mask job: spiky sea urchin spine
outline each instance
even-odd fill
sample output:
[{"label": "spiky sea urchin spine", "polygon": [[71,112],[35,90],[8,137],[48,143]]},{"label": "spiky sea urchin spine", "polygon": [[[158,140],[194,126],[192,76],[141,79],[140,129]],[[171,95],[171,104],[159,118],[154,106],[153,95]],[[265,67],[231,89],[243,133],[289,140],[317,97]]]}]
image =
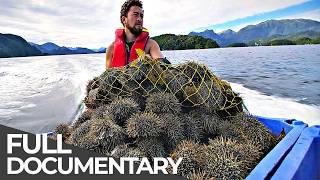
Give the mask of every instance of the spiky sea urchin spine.
[{"label": "spiky sea urchin spine", "polygon": [[165,113],[177,114],[181,112],[181,108],[178,100],[175,96],[174,94],[168,93],[152,93],[154,94],[150,94],[146,101],[146,111],[148,111],[156,113],[156,114]]},{"label": "spiky sea urchin spine", "polygon": [[185,138],[184,133],[184,125],[181,118],[179,116],[171,114],[162,114],[161,117],[161,126],[164,130],[163,132],[165,136],[162,138],[166,139],[164,140],[166,148],[168,151],[172,151],[176,146],[181,141]]},{"label": "spiky sea urchin spine", "polygon": [[154,137],[150,137],[148,138],[142,138],[137,141],[137,146],[141,151],[145,153],[147,157],[151,158],[156,157],[167,157],[167,153],[165,150],[163,143],[160,138]]},{"label": "spiky sea urchin spine", "polygon": [[253,117],[244,113],[240,113],[236,115],[238,116],[233,117],[230,121],[234,121],[233,122],[241,132],[243,135],[243,139],[244,139],[253,143],[259,143],[256,145],[261,145],[262,151],[266,152],[270,149],[273,144],[273,137],[271,133],[263,124]]},{"label": "spiky sea urchin spine", "polygon": [[122,144],[124,145],[119,145],[114,148],[114,150],[112,150],[111,155],[112,156],[117,158],[124,157],[137,157],[139,158],[146,157],[146,154],[142,151],[136,147],[131,147],[127,144]]},{"label": "spiky sea urchin spine", "polygon": [[87,93],[89,94],[85,97],[84,102],[86,106],[86,107],[91,108],[93,109],[97,107],[98,101],[97,102],[97,97],[99,90],[99,88],[94,88],[96,89],[92,89]]},{"label": "spiky sea urchin spine", "polygon": [[99,100],[104,104],[108,104],[115,99],[119,97],[126,97],[130,95],[131,93],[131,89],[126,86],[125,83],[126,83],[128,79],[122,70],[118,68],[109,68],[99,77],[100,83]]},{"label": "spiky sea urchin spine", "polygon": [[139,113],[132,116],[128,119],[127,124],[127,133],[129,136],[130,137],[137,138],[142,137],[146,138],[151,137],[158,137],[163,131],[163,129],[161,127],[161,120],[156,114],[152,113],[143,113],[141,114]]},{"label": "spiky sea urchin spine", "polygon": [[142,95],[143,94],[138,91],[140,90],[136,90],[133,92],[132,93],[130,97],[131,98],[138,104],[140,111],[144,111],[145,110],[146,102],[146,97]]},{"label": "spiky sea urchin spine", "polygon": [[67,143],[73,144],[73,145],[77,146],[81,146],[81,143],[83,139],[84,139],[86,134],[90,131],[91,120],[88,120],[83,123],[78,127],[74,130],[69,138]]},{"label": "spiky sea urchin spine", "polygon": [[189,78],[195,83],[198,84],[202,82],[200,81],[208,80],[212,77],[212,73],[210,71],[205,65],[194,62],[192,61],[190,61],[180,65],[178,68]]},{"label": "spiky sea urchin spine", "polygon": [[103,105],[97,108],[98,109],[93,110],[91,118],[94,119],[103,119],[105,116],[107,109],[108,105]]},{"label": "spiky sea urchin spine", "polygon": [[86,90],[87,94],[87,96],[89,92],[93,89],[95,89],[99,87],[99,77],[96,77],[94,78],[88,82],[87,87],[86,85]]},{"label": "spiky sea urchin spine", "polygon": [[231,153],[224,150],[216,151],[215,149],[213,152],[211,148],[207,148],[207,150],[203,152],[205,153],[204,160],[205,158],[205,163],[203,167],[203,171],[207,173],[209,177],[212,177],[216,179],[242,179],[246,177],[242,177],[243,173],[243,162],[239,161],[236,156]]},{"label": "spiky sea urchin spine", "polygon": [[121,98],[111,102],[107,107],[106,110],[106,115],[107,115],[115,122],[119,125],[121,126],[134,114],[138,113],[139,111],[139,107],[138,105],[133,99],[129,98]]},{"label": "spiky sea urchin spine", "polygon": [[220,136],[220,137],[213,139],[215,140],[210,140],[209,143],[208,148],[210,148],[211,152],[214,153],[218,153],[218,151],[224,151],[228,154],[232,154],[237,157],[239,161],[243,162],[242,169],[243,167],[243,174],[240,175],[243,177],[247,175],[245,173],[248,173],[244,170],[251,169],[257,164],[259,159],[260,159],[262,154],[259,150],[259,147],[258,147],[251,143],[241,142]]},{"label": "spiky sea urchin spine", "polygon": [[245,115],[240,114],[234,117],[230,117],[230,118],[221,122],[219,126],[219,134],[223,137],[232,139],[242,143],[246,146],[249,151],[255,152],[253,156],[249,158],[248,165],[249,167],[253,167],[258,161],[263,153],[267,152],[274,144],[273,137],[269,131],[260,123],[256,120]]},{"label": "spiky sea urchin spine", "polygon": [[203,131],[201,125],[201,121],[198,120],[200,119],[194,119],[190,113],[186,114],[184,114],[181,116],[183,124],[184,124],[184,135],[187,139],[192,140],[198,142],[199,142],[203,135]]},{"label": "spiky sea urchin spine", "polygon": [[186,177],[190,176],[191,172],[192,172],[199,169],[203,164],[204,163],[202,146],[199,145],[199,144],[192,141],[187,141],[185,140],[181,142],[171,154],[171,156],[175,161],[179,158],[183,158],[178,168],[178,175],[180,175]]},{"label": "spiky sea urchin spine", "polygon": [[193,171],[191,175],[190,173],[190,176],[187,177],[187,179],[192,180],[216,180],[213,178],[208,177],[208,175],[204,172],[200,170],[197,171],[199,172]]},{"label": "spiky sea urchin spine", "polygon": [[218,134],[219,125],[221,121],[220,117],[215,113],[210,113],[209,115],[207,111],[200,108],[196,108],[196,109],[190,111],[189,113],[192,117],[192,118],[197,120],[197,121],[201,122],[201,126],[203,129],[203,130],[205,133],[214,135]]},{"label": "spiky sea urchin spine", "polygon": [[119,77],[122,75],[121,70],[114,68],[108,68],[104,73],[99,76],[99,84],[100,84],[99,88],[108,92],[108,94],[115,94],[119,93],[119,90],[121,90],[122,86],[121,82],[119,82]]},{"label": "spiky sea urchin spine", "polygon": [[246,164],[247,169],[245,169],[247,174],[249,174],[252,169],[256,166],[263,157],[263,153],[261,150],[261,146],[258,144],[254,143],[250,141],[247,141],[241,145],[241,150],[242,154],[239,154],[239,157],[238,157],[241,161],[243,158],[244,164]]},{"label": "spiky sea urchin spine", "polygon": [[90,120],[92,116],[93,112],[92,110],[88,109],[86,110],[78,117],[76,121],[73,122],[71,126],[72,126],[73,130],[74,129],[78,127],[83,123],[86,121]]},{"label": "spiky sea urchin spine", "polygon": [[139,83],[145,79],[147,75],[149,67],[147,65],[143,60],[142,57],[138,57],[140,58],[136,60],[129,64],[128,65],[125,70],[127,71],[125,72],[130,78],[131,79]]},{"label": "spiky sea urchin spine", "polygon": [[217,77],[213,77],[212,79],[203,82],[199,85],[198,90],[199,97],[204,100],[203,104],[199,105],[202,107],[208,112],[210,113],[215,112],[219,110],[225,106],[226,97],[223,94],[221,87],[219,87],[220,78],[219,80]]},{"label": "spiky sea urchin spine", "polygon": [[243,134],[242,129],[239,128],[236,124],[232,122],[227,120],[222,120],[224,121],[221,121],[218,127],[218,135],[221,135],[222,137],[229,138],[239,141],[239,142],[244,141],[245,141]]},{"label": "spiky sea urchin spine", "polygon": [[168,72],[166,73],[164,73],[164,77],[163,78],[167,86],[167,90],[166,92],[172,93],[181,97],[181,96],[182,95],[177,95],[183,93],[181,91],[184,85],[185,86],[188,82],[188,77],[182,73],[176,68],[172,67],[166,71]]},{"label": "spiky sea urchin spine", "polygon": [[125,130],[111,120],[107,118],[103,119],[93,119],[90,127],[90,131],[86,134],[85,139],[88,150],[89,149],[97,150],[103,153],[108,153],[116,147],[117,145],[122,144],[125,142],[126,135],[125,134]]},{"label": "spiky sea urchin spine", "polygon": [[63,123],[58,125],[57,125],[54,130],[55,134],[62,134],[63,140],[64,141],[69,137],[71,133],[71,129],[68,124]]}]

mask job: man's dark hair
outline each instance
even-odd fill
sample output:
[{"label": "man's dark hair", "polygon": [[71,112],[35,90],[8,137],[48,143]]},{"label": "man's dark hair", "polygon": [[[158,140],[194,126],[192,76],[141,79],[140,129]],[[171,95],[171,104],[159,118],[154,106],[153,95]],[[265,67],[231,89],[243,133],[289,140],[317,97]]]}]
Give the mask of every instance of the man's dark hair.
[{"label": "man's dark hair", "polygon": [[120,16],[120,20],[123,25],[124,25],[121,19],[123,15],[124,16],[127,17],[129,9],[133,6],[137,6],[141,8],[143,8],[142,2],[139,0],[126,0],[122,6],[121,9]]}]

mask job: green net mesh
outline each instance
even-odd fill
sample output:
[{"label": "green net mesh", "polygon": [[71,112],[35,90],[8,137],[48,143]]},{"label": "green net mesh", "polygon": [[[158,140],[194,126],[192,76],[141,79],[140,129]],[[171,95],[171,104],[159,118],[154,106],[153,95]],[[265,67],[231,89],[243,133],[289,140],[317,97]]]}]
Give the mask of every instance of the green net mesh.
[{"label": "green net mesh", "polygon": [[139,102],[143,102],[146,97],[153,93],[170,93],[176,96],[181,106],[187,108],[198,107],[202,107],[211,112],[217,112],[226,116],[230,116],[243,111],[242,106],[242,99],[235,93],[227,82],[220,79],[204,65],[190,61],[185,63],[174,65],[164,63],[158,60],[153,59],[147,55],[141,55],[140,57],[126,66],[121,68],[112,68],[108,69],[98,77],[94,78],[87,86],[87,95],[84,101],[87,107],[92,108],[96,108],[101,105],[110,103],[113,100],[120,97],[131,97]]}]

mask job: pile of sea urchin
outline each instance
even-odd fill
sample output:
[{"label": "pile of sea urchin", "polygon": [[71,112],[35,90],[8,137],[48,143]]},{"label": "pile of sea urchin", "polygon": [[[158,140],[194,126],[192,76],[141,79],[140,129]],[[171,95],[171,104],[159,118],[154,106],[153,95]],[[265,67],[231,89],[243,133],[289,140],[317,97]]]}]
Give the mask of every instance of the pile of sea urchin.
[{"label": "pile of sea urchin", "polygon": [[115,157],[147,157],[152,161],[152,157],[171,157],[175,159],[182,157],[183,159],[178,169],[178,174],[190,179],[208,179],[212,178],[223,179],[240,179],[245,178],[261,159],[272,149],[279,139],[271,134],[267,128],[253,117],[242,111],[242,100],[237,94],[233,92],[229,84],[216,77],[206,66],[192,62],[174,66],[164,64],[151,59],[147,56],[144,56],[123,68],[108,69],[100,76],[90,81],[87,87],[87,95],[84,101],[87,108],[77,120],[71,125],[58,125],[54,132],[63,134],[65,142],[84,148]]}]

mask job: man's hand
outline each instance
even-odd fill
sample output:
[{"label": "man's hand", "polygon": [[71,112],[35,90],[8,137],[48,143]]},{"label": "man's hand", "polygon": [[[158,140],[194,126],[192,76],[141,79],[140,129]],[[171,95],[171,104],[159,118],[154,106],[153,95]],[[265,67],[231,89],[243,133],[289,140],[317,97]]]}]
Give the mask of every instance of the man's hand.
[{"label": "man's hand", "polygon": [[171,64],[171,63],[166,57],[164,58],[158,58],[155,60],[161,61],[166,64]]}]

